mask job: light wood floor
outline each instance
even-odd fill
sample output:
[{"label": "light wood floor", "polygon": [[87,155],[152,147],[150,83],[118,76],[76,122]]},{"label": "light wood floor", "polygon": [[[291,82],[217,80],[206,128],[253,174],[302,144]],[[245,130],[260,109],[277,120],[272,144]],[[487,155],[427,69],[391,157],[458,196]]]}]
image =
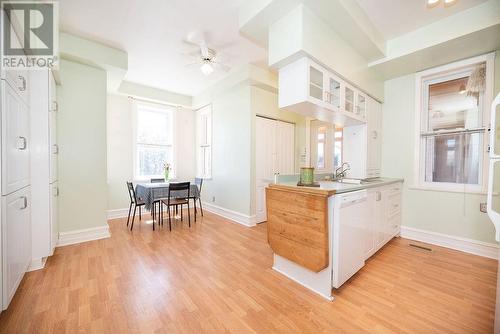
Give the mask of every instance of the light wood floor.
[{"label": "light wood floor", "polygon": [[127,231],[124,220],[110,221],[112,238],[57,249],[54,256],[48,260],[46,268],[26,275],[8,310],[0,315],[0,333],[38,332],[43,333],[178,333],[226,332],[241,333],[363,333],[491,333],[493,328],[497,261],[432,246],[433,252],[410,248],[406,239],[395,239],[370,259],[365,267],[337,292],[335,301],[329,302],[272,270],[272,253],[266,241],[266,226],[246,228],[206,212],[203,222],[199,221],[191,228],[176,224],[171,233],[166,229],[153,232],[150,225],[137,224],[133,233]]}]

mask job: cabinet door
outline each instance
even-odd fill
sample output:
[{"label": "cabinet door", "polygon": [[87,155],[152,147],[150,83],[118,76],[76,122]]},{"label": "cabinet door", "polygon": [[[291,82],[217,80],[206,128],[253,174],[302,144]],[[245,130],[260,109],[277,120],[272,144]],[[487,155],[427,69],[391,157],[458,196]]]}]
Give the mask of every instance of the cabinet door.
[{"label": "cabinet door", "polygon": [[335,111],[340,110],[341,104],[341,81],[337,77],[330,75],[329,74],[326,78],[326,101],[329,105]]},{"label": "cabinet door", "polygon": [[360,116],[360,117],[364,118],[366,117],[367,101],[367,97],[363,94],[359,92],[356,92],[355,111],[356,115]]},{"label": "cabinet door", "polygon": [[368,149],[367,166],[368,174],[371,174],[373,176],[378,176],[380,171],[381,163],[381,127],[382,115],[381,104],[374,100],[369,98],[368,102],[367,115],[367,125]]},{"label": "cabinet door", "polygon": [[324,72],[320,67],[310,63],[309,68],[309,96],[314,99],[323,102],[324,100],[323,96],[324,94]]},{"label": "cabinet door", "polygon": [[57,246],[59,234],[58,229],[58,202],[59,192],[58,183],[56,182],[51,184],[50,191],[51,191],[50,198],[50,214],[51,236],[51,255],[52,255],[56,246]]},{"label": "cabinet door", "polygon": [[355,96],[354,89],[351,87],[346,85],[345,87],[344,94],[344,108],[346,112],[353,113],[354,111]]},{"label": "cabinet door", "polygon": [[381,248],[385,244],[386,234],[386,225],[384,219],[384,211],[386,199],[385,198],[385,194],[383,190],[377,190],[375,193],[375,202],[373,214],[374,219],[375,223],[374,222],[375,236],[375,251]]},{"label": "cabinet door", "polygon": [[58,158],[59,148],[57,140],[57,119],[58,105],[56,99],[56,84],[51,72],[49,72],[49,105],[50,121],[49,126],[50,144],[50,184],[58,180],[57,173]]},{"label": "cabinet door", "polygon": [[364,236],[365,234],[364,243],[364,253],[365,259],[369,258],[375,251],[375,246],[376,226],[378,225],[376,213],[377,211],[377,204],[378,204],[377,200],[378,196],[377,191],[370,191],[368,194],[368,206],[370,214],[364,225]]},{"label": "cabinet door", "polygon": [[2,94],[2,186],[2,194],[5,195],[17,190],[28,185],[30,181],[29,166],[29,109],[11,87],[2,80],[1,84]]},{"label": "cabinet door", "polygon": [[7,308],[19,285],[31,261],[31,247],[30,198],[30,188],[27,187],[2,198],[3,213],[2,226],[2,242],[3,270],[2,274],[3,288],[3,309]]},{"label": "cabinet door", "polygon": [[[12,69],[4,70],[2,76],[16,93],[18,94],[21,99],[25,104],[29,105],[30,102],[29,97],[29,72],[24,69],[20,68],[18,69]],[[17,48],[21,48],[21,44],[15,34],[11,34],[12,39],[11,40],[12,45]]]}]

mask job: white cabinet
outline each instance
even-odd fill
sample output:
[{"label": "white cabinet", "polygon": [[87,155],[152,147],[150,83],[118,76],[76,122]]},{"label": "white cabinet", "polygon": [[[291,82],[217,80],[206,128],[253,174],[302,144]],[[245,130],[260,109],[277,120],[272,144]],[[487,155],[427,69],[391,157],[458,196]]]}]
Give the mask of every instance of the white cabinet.
[{"label": "white cabinet", "polygon": [[30,129],[29,108],[11,86],[6,83],[5,80],[1,80],[1,95],[0,93],[2,116],[2,195],[6,195],[28,185],[30,181],[30,166],[29,161],[30,157],[29,152]]},{"label": "white cabinet", "polygon": [[368,121],[367,124],[345,127],[343,130],[343,162],[348,162],[352,168],[348,173],[349,177],[364,179],[367,178],[379,177],[381,164],[381,119],[382,115],[381,110],[381,104],[370,97],[365,97],[366,111]]},{"label": "white cabinet", "polygon": [[376,177],[380,176],[381,162],[381,140],[382,118],[382,105],[378,102],[371,98],[367,98],[367,143],[368,147],[367,152],[367,177]]},{"label": "white cabinet", "polygon": [[341,79],[331,71],[330,71],[306,57],[304,57],[294,62],[283,67],[279,71],[279,107],[287,109],[312,118],[327,122],[345,125],[362,124],[366,122],[364,114],[360,113],[356,107],[356,94],[362,94],[361,92]]},{"label": "white cabinet", "polygon": [[31,99],[31,136],[33,149],[31,159],[31,184],[33,200],[32,209],[32,265],[30,270],[41,269],[47,257],[53,254],[57,241],[57,198],[58,194],[57,183],[57,138],[56,134],[57,128],[56,116],[57,110],[55,81],[50,70],[37,70],[31,76],[31,83],[33,88],[30,95]]},{"label": "white cabinet", "polygon": [[368,194],[368,204],[370,215],[370,219],[365,222],[365,240],[364,255],[366,259],[370,257],[394,237],[400,234],[401,222],[401,195],[402,183],[396,183],[390,185],[369,189]]},{"label": "white cabinet", "polygon": [[31,202],[30,187],[26,187],[6,196],[2,196],[2,282],[3,287],[2,300],[2,309],[6,309],[15,293],[31,260],[31,237],[30,210]]}]

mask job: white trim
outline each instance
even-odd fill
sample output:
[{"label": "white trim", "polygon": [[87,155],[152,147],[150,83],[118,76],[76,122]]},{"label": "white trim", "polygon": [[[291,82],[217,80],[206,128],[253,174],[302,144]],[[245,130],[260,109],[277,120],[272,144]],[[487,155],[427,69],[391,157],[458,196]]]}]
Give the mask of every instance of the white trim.
[{"label": "white trim", "polygon": [[44,268],[46,263],[47,257],[43,258],[33,259],[30,264],[27,270],[27,272],[29,272],[42,269]]},{"label": "white trim", "polygon": [[107,225],[91,228],[78,230],[66,232],[59,232],[59,240],[57,246],[58,247],[80,243],[90,241],[102,239],[111,237],[109,230],[109,226]]},{"label": "white trim", "polygon": [[[421,145],[422,100],[423,98],[422,89],[424,77],[427,80],[437,77],[445,76],[447,72],[455,73],[475,64],[485,62],[486,64],[486,89],[483,96],[482,109],[483,109],[482,122],[482,126],[487,128],[489,123],[489,107],[493,98],[494,80],[494,68],[495,52],[494,52],[458,61],[416,73],[415,78],[415,108],[414,113],[415,117],[414,130],[415,147],[414,156],[414,182],[413,187],[420,189],[449,192],[465,192],[459,188],[465,186],[461,184],[452,185],[448,184],[431,183],[425,182],[422,174],[423,168],[422,164],[424,160],[422,156]],[[470,190],[465,193],[483,193],[487,191],[488,173],[488,154],[486,150],[489,143],[488,132],[485,131],[483,137],[483,154],[481,168],[482,166],[481,184],[474,187],[474,185],[466,185]]]},{"label": "white trim", "polygon": [[498,260],[499,246],[498,244],[488,243],[471,239],[448,235],[414,228],[403,226],[401,226],[401,237],[404,238],[431,244],[456,250],[480,256]]},{"label": "white trim", "polygon": [[256,226],[256,215],[251,216],[244,214],[231,210],[206,202],[202,202],[203,206],[203,209],[210,212],[245,226],[249,227]]},{"label": "white trim", "polygon": [[291,280],[306,288],[329,301],[333,301],[334,297],[331,295],[326,295],[324,294],[320,291],[305,283],[300,281],[283,271],[273,266],[272,269]]},{"label": "white trim", "polygon": [[119,209],[107,210],[107,219],[109,220],[121,218],[128,217],[128,214],[129,208],[122,208],[124,209]]}]

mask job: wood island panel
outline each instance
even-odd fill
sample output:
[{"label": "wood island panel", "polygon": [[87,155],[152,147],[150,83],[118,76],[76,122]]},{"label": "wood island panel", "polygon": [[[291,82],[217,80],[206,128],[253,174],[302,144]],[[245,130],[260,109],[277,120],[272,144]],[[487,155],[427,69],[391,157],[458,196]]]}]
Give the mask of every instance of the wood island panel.
[{"label": "wood island panel", "polygon": [[319,193],[307,193],[290,189],[274,187],[267,187],[266,193],[268,242],[275,253],[308,269],[317,272],[327,267],[329,263],[328,220],[328,195]]}]

